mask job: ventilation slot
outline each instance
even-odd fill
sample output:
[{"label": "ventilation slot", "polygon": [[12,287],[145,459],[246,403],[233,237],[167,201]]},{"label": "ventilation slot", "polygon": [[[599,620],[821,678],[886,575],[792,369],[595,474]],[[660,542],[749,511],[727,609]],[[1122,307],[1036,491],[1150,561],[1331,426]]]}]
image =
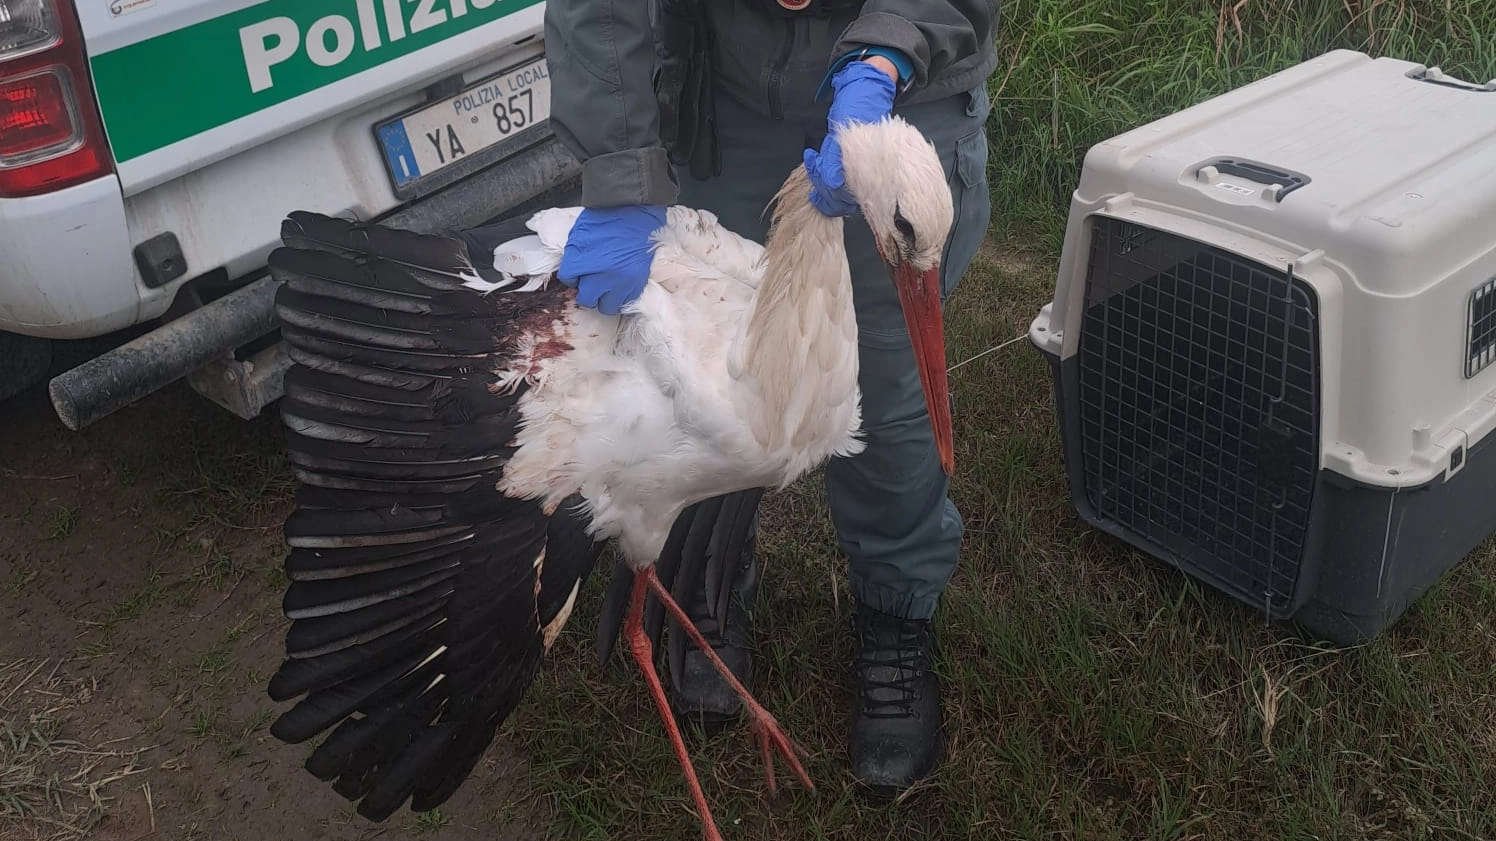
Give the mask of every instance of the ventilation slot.
[{"label": "ventilation slot", "polygon": [[1158,554],[1276,617],[1290,611],[1303,554],[1318,460],[1319,399],[1316,295],[1305,283],[1286,273],[1180,236],[1104,217],[1094,217],[1077,374],[1083,469],[1087,498],[1098,514],[1157,548]]},{"label": "ventilation slot", "polygon": [[1469,298],[1467,310],[1467,355],[1465,367],[1465,378],[1472,378],[1496,359],[1496,277],[1473,290]]}]

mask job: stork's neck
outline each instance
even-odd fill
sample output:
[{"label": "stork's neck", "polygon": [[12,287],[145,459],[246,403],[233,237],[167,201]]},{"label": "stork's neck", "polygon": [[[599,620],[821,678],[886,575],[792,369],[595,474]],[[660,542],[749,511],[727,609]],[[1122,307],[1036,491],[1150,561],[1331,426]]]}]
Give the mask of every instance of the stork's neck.
[{"label": "stork's neck", "polygon": [[739,339],[741,365],[760,392],[761,401],[754,407],[764,415],[753,424],[766,446],[793,439],[826,401],[843,400],[857,382],[857,331],[842,219],[822,215],[809,201],[810,184],[803,167],[796,167],[775,197],[773,222],[765,247],[765,269]]}]

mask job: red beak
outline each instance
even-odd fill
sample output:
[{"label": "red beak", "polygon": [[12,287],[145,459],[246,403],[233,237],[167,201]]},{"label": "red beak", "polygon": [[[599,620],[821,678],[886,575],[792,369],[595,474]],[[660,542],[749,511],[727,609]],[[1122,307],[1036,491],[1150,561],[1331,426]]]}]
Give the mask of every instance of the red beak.
[{"label": "red beak", "polygon": [[948,476],[953,474],[954,465],[952,420],[948,386],[938,266],[922,272],[915,269],[909,264],[901,262],[893,268],[893,276],[910,336],[936,445],[942,466]]}]

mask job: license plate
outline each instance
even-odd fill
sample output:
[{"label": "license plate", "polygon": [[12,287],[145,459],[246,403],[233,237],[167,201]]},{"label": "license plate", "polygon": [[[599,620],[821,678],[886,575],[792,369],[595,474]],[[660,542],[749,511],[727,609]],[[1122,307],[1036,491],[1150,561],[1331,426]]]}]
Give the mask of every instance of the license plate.
[{"label": "license plate", "polygon": [[393,183],[398,190],[532,130],[550,117],[550,83],[546,61],[542,57],[473,85],[455,95],[377,125],[374,131],[383,151]]}]

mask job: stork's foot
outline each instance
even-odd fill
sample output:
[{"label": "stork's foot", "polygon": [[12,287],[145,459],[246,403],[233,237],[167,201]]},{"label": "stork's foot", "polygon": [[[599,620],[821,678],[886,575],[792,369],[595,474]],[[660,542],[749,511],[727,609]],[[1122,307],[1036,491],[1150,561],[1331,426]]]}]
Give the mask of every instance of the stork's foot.
[{"label": "stork's foot", "polygon": [[813,789],[814,785],[800,763],[800,758],[808,758],[808,753],[785,734],[773,716],[749,698],[750,729],[758,745],[763,763],[767,786],[771,792],[777,792],[774,759],[775,753],[783,757],[794,773],[807,788]]},{"label": "stork's foot", "polygon": [[703,655],[712,663],[729,687],[742,699],[746,713],[750,720],[750,726],[765,765],[766,781],[771,791],[778,791],[774,771],[774,754],[778,754],[786,763],[797,778],[809,789],[814,789],[814,784],[800,762],[801,757],[808,757],[808,753],[786,735],[776,720],[748,691],[702,636],[694,624],[652,573],[647,575],[650,586],[667,610],[687,632]]}]

